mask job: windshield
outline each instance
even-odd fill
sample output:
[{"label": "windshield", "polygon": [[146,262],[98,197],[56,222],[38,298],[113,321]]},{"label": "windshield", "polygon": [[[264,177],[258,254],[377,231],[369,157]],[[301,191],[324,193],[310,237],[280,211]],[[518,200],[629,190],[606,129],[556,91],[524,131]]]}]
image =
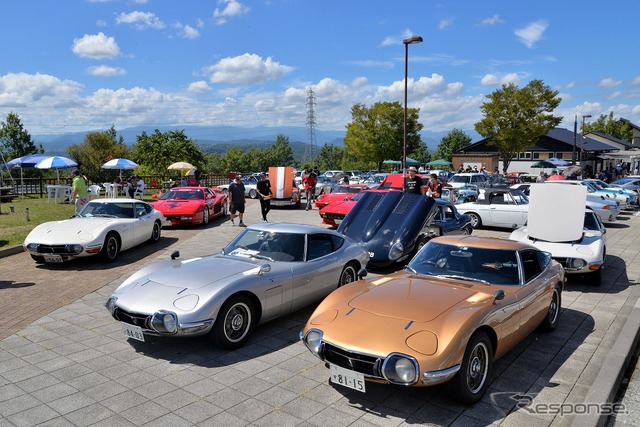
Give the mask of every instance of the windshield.
[{"label": "windshield", "polygon": [[163,195],[159,200],[193,200],[204,199],[203,192],[199,190],[170,190]]},{"label": "windshield", "polygon": [[358,193],[362,191],[362,188],[358,186],[351,186],[337,185],[332,191],[332,193],[347,193],[351,194],[354,193]]},{"label": "windshield", "polygon": [[78,214],[79,217],[101,217],[124,218],[134,218],[134,211],[132,203],[120,203],[114,202],[108,203],[96,202],[90,202],[84,206],[84,207]]},{"label": "windshield", "polygon": [[469,183],[471,182],[471,178],[470,176],[454,175],[449,179],[449,183]]},{"label": "windshield", "polygon": [[478,282],[485,282],[489,284],[506,285],[516,285],[520,283],[517,256],[515,251],[480,248],[468,246],[457,246],[430,241],[425,246],[413,259],[408,267],[419,274],[453,278]]},{"label": "windshield", "polygon": [[514,191],[510,191],[511,196],[516,203],[520,205],[521,204],[528,204],[529,202],[528,196],[526,196],[524,192],[521,190],[512,190]]},{"label": "windshield", "polygon": [[223,253],[228,255],[260,259],[267,259],[273,261],[283,261],[294,262],[303,260],[305,243],[305,234],[283,233],[249,229],[245,229],[242,233],[235,238],[228,246],[224,248]]}]

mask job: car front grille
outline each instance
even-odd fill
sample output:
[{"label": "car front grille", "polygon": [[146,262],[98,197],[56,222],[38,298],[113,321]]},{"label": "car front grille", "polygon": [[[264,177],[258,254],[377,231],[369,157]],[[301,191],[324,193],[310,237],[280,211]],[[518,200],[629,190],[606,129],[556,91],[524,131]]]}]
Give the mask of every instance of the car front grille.
[{"label": "car front grille", "polygon": [[349,351],[325,342],[323,344],[323,355],[324,360],[334,365],[361,373],[368,377],[384,380],[381,374],[381,370],[383,359],[375,356],[367,355]]},{"label": "car front grille", "polygon": [[335,219],[341,220],[345,218],[345,215],[343,214],[327,213],[323,213],[323,218],[337,220]]},{"label": "car front grille", "polygon": [[151,316],[133,313],[130,313],[117,307],[116,307],[113,313],[113,316],[116,320],[133,325],[138,326],[145,329],[150,329],[150,324]]},{"label": "car front grille", "polygon": [[36,247],[36,252],[39,254],[49,254],[70,255],[77,255],[80,253],[75,250],[76,245],[54,245],[38,244]]}]

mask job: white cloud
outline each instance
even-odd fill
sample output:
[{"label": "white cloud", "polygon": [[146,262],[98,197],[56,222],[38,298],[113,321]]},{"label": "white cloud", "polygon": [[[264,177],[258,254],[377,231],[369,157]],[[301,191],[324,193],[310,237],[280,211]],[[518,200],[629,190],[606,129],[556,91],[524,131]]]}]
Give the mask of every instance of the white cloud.
[{"label": "white cloud", "polygon": [[248,13],[250,9],[236,0],[218,0],[218,5],[222,5],[221,9],[220,7],[215,8],[213,16],[214,16],[216,24],[221,25],[226,23],[228,18],[233,17],[240,16]]},{"label": "white cloud", "polygon": [[86,34],[82,37],[78,39],[74,39],[72,50],[75,54],[81,57],[99,60],[112,59],[120,55],[120,49],[114,38],[106,36],[101,32],[96,35],[90,35]]},{"label": "white cloud", "polygon": [[441,20],[438,22],[438,26],[437,26],[439,30],[443,30],[448,28],[452,26],[453,24],[453,20],[449,19],[445,19],[447,20]]},{"label": "white cloud", "polygon": [[496,14],[488,18],[483,19],[481,22],[482,25],[492,25],[501,24],[505,22],[505,21],[501,19],[499,15]]},{"label": "white cloud", "polygon": [[126,74],[126,70],[122,68],[118,67],[114,67],[103,65],[98,66],[90,67],[87,70],[90,75],[97,76],[108,76],[106,77],[124,75]]},{"label": "white cloud", "polygon": [[192,83],[188,86],[187,91],[191,93],[198,93],[207,92],[211,90],[211,88],[206,81],[198,81]]},{"label": "white cloud", "polygon": [[602,87],[609,88],[617,86],[621,84],[622,83],[620,80],[616,80],[611,78],[603,78],[605,79],[601,79],[598,85]]},{"label": "white cloud", "polygon": [[402,35],[388,36],[384,38],[380,45],[382,47],[401,44],[403,43],[403,40],[413,36],[415,34],[409,29],[405,29]]},{"label": "white cloud", "polygon": [[221,60],[216,64],[209,67],[207,71],[212,73],[210,78],[211,82],[235,84],[240,83],[260,83],[271,80],[277,79],[292,71],[294,68],[280,64],[268,56],[265,61],[259,55],[246,53],[232,58],[225,58]]},{"label": "white cloud", "polygon": [[507,85],[512,83],[518,85],[521,83],[521,77],[516,73],[509,73],[504,75],[500,77],[494,74],[489,73],[482,77],[480,81],[481,84],[486,87]]},{"label": "white cloud", "polygon": [[116,24],[128,24],[133,26],[134,28],[143,30],[148,28],[157,29],[161,29],[165,28],[165,24],[154,13],[150,12],[133,11],[129,13],[123,13],[119,14],[116,18]]},{"label": "white cloud", "polygon": [[79,93],[82,88],[82,84],[68,80],[61,80],[51,75],[43,74],[10,73],[0,77],[0,106],[11,107],[25,106],[37,104],[37,106],[68,104],[73,104],[77,102]]},{"label": "white cloud", "polygon": [[634,78],[630,83],[632,85],[640,85],[640,76],[638,76]]},{"label": "white cloud", "polygon": [[542,39],[544,33],[548,26],[548,22],[542,20],[531,23],[523,28],[516,30],[515,33],[522,43],[523,43],[529,48],[533,48],[535,43]]}]

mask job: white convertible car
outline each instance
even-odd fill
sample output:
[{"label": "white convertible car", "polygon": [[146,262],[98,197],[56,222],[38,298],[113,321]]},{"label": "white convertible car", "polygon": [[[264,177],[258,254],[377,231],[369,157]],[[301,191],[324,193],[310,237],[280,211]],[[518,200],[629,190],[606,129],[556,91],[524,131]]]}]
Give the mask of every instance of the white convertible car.
[{"label": "white convertible car", "polygon": [[117,198],[115,199],[95,199],[86,204],[78,214],[70,219],[43,223],[32,230],[26,238],[23,247],[37,263],[61,263],[75,258],[98,255],[111,262],[117,258],[119,252],[148,241],[154,243],[160,239],[161,227],[166,220],[161,212],[156,210],[148,203],[134,199]]},{"label": "white convertible car", "polygon": [[553,259],[559,262],[568,274],[587,274],[592,284],[598,287],[601,283],[606,253],[605,228],[598,215],[590,209],[584,209],[586,193],[586,188],[582,186],[551,186],[540,184],[534,184],[531,189],[529,222],[527,226],[519,228],[511,233],[510,239],[532,244],[541,250],[551,253]]},{"label": "white convertible car", "polygon": [[487,189],[477,201],[464,203],[456,205],[458,212],[469,215],[472,220],[472,225],[475,229],[480,226],[485,226],[511,228],[524,225],[527,221],[528,213],[528,198],[521,190],[501,189]]}]

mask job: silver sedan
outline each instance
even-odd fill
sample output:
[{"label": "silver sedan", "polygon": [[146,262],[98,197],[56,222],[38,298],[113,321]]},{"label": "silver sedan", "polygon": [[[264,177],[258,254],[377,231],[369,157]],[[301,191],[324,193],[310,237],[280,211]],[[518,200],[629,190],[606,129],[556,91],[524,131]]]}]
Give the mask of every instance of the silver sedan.
[{"label": "silver sedan", "polygon": [[231,350],[243,345],[256,325],[282,316],[321,300],[336,288],[357,279],[357,272],[367,264],[369,255],[362,245],[332,230],[309,225],[265,223],[249,226],[218,254],[190,259],[179,259],[179,254],[173,253],[172,260],[152,264],[135,273],[116,289],[105,305],[115,319],[121,321],[126,337],[143,341],[145,335],[189,336],[207,335],[215,344]]}]

